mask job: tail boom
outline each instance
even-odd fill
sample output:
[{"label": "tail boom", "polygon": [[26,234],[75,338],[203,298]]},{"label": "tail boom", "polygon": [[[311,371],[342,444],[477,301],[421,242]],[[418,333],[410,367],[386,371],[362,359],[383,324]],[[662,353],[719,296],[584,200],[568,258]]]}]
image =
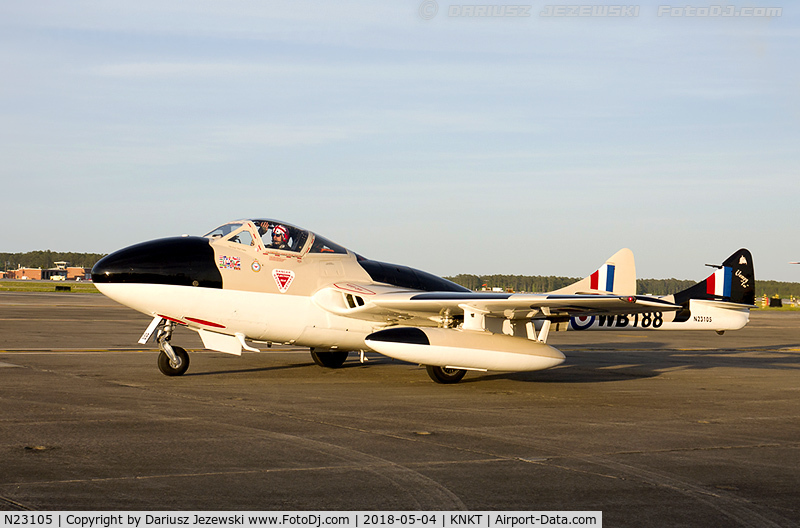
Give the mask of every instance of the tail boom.
[{"label": "tail boom", "polygon": [[752,256],[747,249],[740,249],[729,257],[706,279],[676,294],[657,298],[683,306],[682,310],[675,312],[655,312],[648,314],[636,314],[609,316],[575,317],[571,318],[568,325],[558,326],[556,330],[712,330],[720,333],[729,330],[737,330],[749,323],[749,310],[754,307],[755,293],[755,279]]}]

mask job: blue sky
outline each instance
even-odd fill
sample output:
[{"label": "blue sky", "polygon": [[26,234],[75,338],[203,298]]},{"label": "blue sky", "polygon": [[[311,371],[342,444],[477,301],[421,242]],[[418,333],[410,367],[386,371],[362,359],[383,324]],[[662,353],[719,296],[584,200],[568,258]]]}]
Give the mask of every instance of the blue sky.
[{"label": "blue sky", "polygon": [[703,263],[719,263],[741,246],[753,251],[758,279],[800,281],[800,243],[800,30],[797,6],[780,2],[716,3],[730,8],[779,7],[781,16],[658,16],[659,3],[637,3],[638,17],[543,17],[547,4],[535,1],[526,17],[454,16],[467,4],[423,1],[329,3],[228,0],[110,2],[106,0],[30,0],[0,3],[0,148],[2,251],[52,250],[106,252],[148,239],[183,234],[201,234],[226,221],[246,217],[273,217],[311,229],[370,258],[414,266],[440,275],[501,273],[584,276],[623,246],[634,250],[639,277],[701,279],[710,273]]}]

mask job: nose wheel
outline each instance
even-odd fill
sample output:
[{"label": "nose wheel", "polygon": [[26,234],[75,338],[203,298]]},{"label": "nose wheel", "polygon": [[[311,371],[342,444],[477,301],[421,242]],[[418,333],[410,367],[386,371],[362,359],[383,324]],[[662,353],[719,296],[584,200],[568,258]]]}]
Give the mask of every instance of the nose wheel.
[{"label": "nose wheel", "polygon": [[182,347],[176,346],[171,347],[173,352],[176,357],[176,361],[174,361],[163,351],[160,352],[158,358],[158,369],[164,374],[168,376],[179,376],[185,373],[189,365],[189,358],[187,352]]},{"label": "nose wheel", "polygon": [[157,339],[161,351],[158,357],[158,367],[161,372],[168,376],[179,376],[184,374],[189,366],[189,358],[185,348],[170,345],[170,341],[174,327],[171,321],[167,321],[163,328],[159,329]]}]

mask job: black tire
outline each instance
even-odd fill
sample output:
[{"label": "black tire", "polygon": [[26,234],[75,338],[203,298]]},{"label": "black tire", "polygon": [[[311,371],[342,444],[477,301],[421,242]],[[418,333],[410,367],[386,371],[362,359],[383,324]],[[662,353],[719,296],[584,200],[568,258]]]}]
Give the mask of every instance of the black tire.
[{"label": "black tire", "polygon": [[426,369],[429,376],[434,382],[442,384],[449,384],[458,383],[463,378],[466,373],[466,370],[448,368],[439,366],[426,365]]},{"label": "black tire", "polygon": [[179,365],[175,367],[171,365],[169,357],[164,351],[161,351],[158,357],[158,366],[160,371],[167,376],[179,376],[184,374],[188,368],[189,364],[189,358],[187,352],[182,347],[176,346],[172,346],[172,348],[179,361]]},{"label": "black tire", "polygon": [[327,368],[340,368],[346,360],[349,354],[349,351],[318,352],[317,352],[312,348],[310,352],[315,364]]}]

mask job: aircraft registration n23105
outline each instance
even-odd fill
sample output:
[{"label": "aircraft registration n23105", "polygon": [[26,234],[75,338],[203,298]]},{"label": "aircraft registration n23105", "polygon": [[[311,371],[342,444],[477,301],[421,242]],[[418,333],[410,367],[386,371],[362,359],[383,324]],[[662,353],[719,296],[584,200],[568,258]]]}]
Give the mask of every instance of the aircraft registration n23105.
[{"label": "aircraft registration n23105", "polygon": [[124,248],[101,259],[92,270],[93,281],[104,295],[154,318],[138,342],[155,339],[159,346],[158,367],[169,377],[184,374],[190,359],[185,349],[170,342],[177,325],[196,331],[207,349],[241,356],[243,350],[258,352],[257,345],[278,343],[309,347],[314,362],[323,367],[338,368],[356,351],[364,362],[366,352],[377,352],[385,356],[426,366],[429,376],[438,383],[456,383],[469,371],[533,371],[560,365],[566,356],[546,342],[552,330],[638,330],[703,329],[721,332],[745,326],[754,300],[755,282],[751,255],[745,248],[735,252],[707,279],[682,292],[664,297],[637,295],[633,252],[622,248],[588,277],[560,290],[540,294],[477,292],[417,269],[367,259],[311,231],[273,219],[249,219],[226,223],[201,237],[189,236],[159,239]]}]

